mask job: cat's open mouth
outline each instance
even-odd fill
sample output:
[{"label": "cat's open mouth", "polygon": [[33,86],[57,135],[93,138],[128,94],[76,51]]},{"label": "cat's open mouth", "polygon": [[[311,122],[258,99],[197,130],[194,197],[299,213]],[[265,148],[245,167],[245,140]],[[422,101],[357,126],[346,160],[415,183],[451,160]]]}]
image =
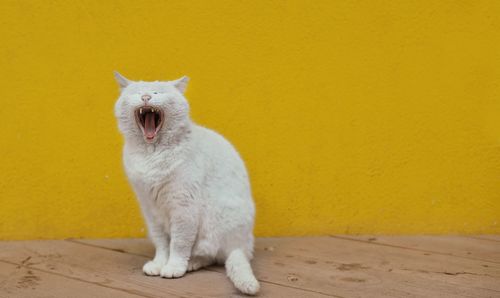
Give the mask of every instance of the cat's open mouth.
[{"label": "cat's open mouth", "polygon": [[164,118],[163,111],[157,107],[149,106],[143,106],[135,110],[135,115],[136,121],[142,132],[147,143],[152,143],[155,138],[163,123]]}]

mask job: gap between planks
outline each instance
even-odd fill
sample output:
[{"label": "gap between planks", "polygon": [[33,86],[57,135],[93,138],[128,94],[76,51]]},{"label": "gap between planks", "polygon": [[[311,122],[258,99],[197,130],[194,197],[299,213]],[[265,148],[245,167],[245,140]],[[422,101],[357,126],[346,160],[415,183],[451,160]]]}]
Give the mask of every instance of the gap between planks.
[{"label": "gap between planks", "polygon": [[465,236],[468,238],[482,240],[487,241],[500,242],[500,236],[492,235],[481,235],[477,236]]},{"label": "gap between planks", "polygon": [[[416,248],[412,247],[408,247],[400,245],[385,243],[378,242],[362,239],[356,239],[351,236],[347,236],[331,235],[328,237],[339,239],[358,242],[374,245],[376,245],[395,248],[420,252],[427,253],[431,253],[445,256],[454,257],[472,260],[474,261],[487,262],[493,263],[500,264],[500,261],[495,261],[486,259],[467,256],[456,255],[456,254],[440,252],[435,250],[423,249]],[[471,236],[465,237],[466,238],[481,240],[499,242],[499,241],[491,239],[480,238]]]}]

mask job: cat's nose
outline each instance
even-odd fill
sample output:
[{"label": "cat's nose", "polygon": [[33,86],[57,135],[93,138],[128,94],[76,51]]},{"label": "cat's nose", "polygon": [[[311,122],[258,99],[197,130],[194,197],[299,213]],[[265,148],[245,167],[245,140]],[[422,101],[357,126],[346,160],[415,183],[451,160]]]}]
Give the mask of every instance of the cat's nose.
[{"label": "cat's nose", "polygon": [[151,96],[149,95],[142,95],[141,99],[145,102],[149,101],[151,98]]}]

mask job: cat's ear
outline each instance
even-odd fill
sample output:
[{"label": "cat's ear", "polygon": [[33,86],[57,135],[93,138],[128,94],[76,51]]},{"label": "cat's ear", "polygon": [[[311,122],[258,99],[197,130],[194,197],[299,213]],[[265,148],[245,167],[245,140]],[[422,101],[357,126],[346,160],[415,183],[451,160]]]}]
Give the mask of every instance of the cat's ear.
[{"label": "cat's ear", "polygon": [[185,76],[183,76],[183,77],[172,82],[175,87],[182,93],[184,93],[187,87],[187,85],[189,81],[189,77]]},{"label": "cat's ear", "polygon": [[126,78],[118,72],[116,71],[114,71],[114,74],[115,78],[119,85],[122,90],[129,85],[132,81]]}]

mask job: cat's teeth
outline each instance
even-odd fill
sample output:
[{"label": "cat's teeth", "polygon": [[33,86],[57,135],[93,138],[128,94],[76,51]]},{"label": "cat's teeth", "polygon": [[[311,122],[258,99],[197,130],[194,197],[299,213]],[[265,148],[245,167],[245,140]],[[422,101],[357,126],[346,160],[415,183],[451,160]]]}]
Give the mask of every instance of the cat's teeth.
[{"label": "cat's teeth", "polygon": [[155,109],[151,108],[151,112],[154,112],[154,110]]},{"label": "cat's teeth", "polygon": [[140,114],[142,114],[142,108],[140,108]]}]

